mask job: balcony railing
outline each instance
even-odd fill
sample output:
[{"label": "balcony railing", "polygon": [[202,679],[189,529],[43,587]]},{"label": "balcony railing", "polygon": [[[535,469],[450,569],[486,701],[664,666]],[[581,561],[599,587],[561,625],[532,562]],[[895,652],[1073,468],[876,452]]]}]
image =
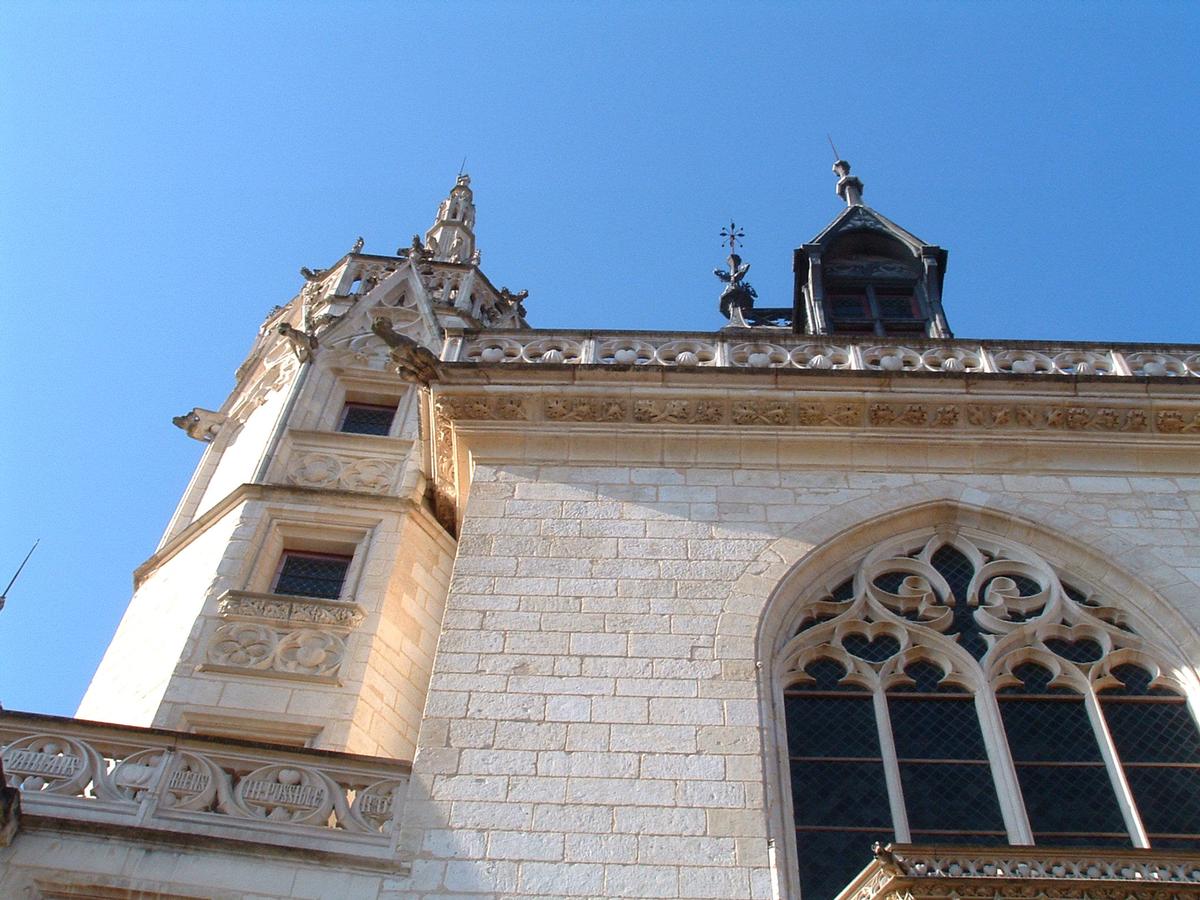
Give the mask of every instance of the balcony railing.
[{"label": "balcony railing", "polygon": [[100,828],[135,828],[189,841],[200,837],[275,846],[325,856],[342,856],[390,871],[402,871],[395,852],[411,766],[406,762],[303,749],[14,712],[0,713],[0,743],[7,783],[21,792],[22,827],[44,820],[68,820]]},{"label": "balcony railing", "polygon": [[1138,850],[1118,848],[1013,847],[876,845],[875,860],[838,895],[837,900],[879,900],[898,897],[918,899],[955,897],[1022,898],[1092,898],[1109,897],[1138,900],[1200,896],[1200,853],[1189,850]]},{"label": "balcony railing", "polygon": [[669,367],[722,367],[760,369],[837,370],[888,372],[929,372],[1034,375],[1200,378],[1200,345],[1142,345],[1054,344],[1046,342],[863,338],[794,335],[735,330],[704,334],[666,333],[572,332],[528,330],[470,333],[448,340],[442,355],[446,362],[508,363]]}]

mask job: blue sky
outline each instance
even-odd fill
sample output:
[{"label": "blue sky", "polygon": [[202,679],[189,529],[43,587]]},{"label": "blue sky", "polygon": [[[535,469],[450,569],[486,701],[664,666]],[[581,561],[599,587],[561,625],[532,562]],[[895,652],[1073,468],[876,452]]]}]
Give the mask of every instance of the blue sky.
[{"label": "blue sky", "polygon": [[427,226],[465,156],[476,194],[483,267],[494,283],[527,290],[534,326],[708,330],[721,326],[713,268],[724,261],[718,231],[732,217],[748,231],[744,254],[764,306],[790,303],[791,249],[816,234],[838,211],[827,131],[866,184],[865,201],[923,238],[950,249],[944,302],[958,336],[1200,343],[1196,282],[1199,6],[1193,3],[470,3],[6,3],[0,28],[0,261],[6,274],[0,390],[0,573],[5,581],[36,536],[43,541],[0,615],[0,700],[7,708],[71,714],[127,603],[131,570],[151,553],[202,449],[169,423],[194,405],[218,407],[265,313],[299,289],[298,267],[328,265],[363,234],[368,252],[391,252]]}]

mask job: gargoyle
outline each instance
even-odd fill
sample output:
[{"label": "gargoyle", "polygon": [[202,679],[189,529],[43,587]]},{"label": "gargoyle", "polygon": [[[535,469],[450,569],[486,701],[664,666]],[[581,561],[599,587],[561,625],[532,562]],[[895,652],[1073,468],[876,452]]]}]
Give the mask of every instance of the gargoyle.
[{"label": "gargoyle", "polygon": [[396,372],[406,380],[426,385],[440,378],[440,367],[438,358],[425,347],[414,340],[395,331],[390,321],[380,317],[373,322],[371,330],[392,348],[391,359]]},{"label": "gargoyle", "polygon": [[519,316],[523,317],[527,314],[522,302],[527,298],[529,294],[528,290],[523,290],[515,293],[504,287],[499,291],[501,304],[506,311],[511,308],[515,308]]},{"label": "gargoyle", "polygon": [[286,322],[282,322],[277,327],[277,332],[288,340],[301,363],[307,362],[313,358],[318,347],[318,341],[315,334],[295,328]]},{"label": "gargoyle", "polygon": [[314,270],[307,267],[300,267],[300,274],[309,282],[316,281],[326,274],[327,269],[320,269]]},{"label": "gargoyle", "polygon": [[417,262],[423,260],[428,252],[419,235],[414,233],[410,247],[402,247],[397,250],[397,255],[407,257],[410,261]]},{"label": "gargoyle", "polygon": [[226,418],[223,414],[202,408],[196,407],[189,412],[172,418],[172,423],[186,432],[189,437],[204,442],[212,441]]}]

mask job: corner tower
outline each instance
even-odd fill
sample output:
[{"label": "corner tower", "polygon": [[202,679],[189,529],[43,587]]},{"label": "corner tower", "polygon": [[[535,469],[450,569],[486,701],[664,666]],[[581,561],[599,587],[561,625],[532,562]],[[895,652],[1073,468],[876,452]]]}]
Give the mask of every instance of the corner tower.
[{"label": "corner tower", "polygon": [[434,489],[432,440],[421,402],[432,360],[465,329],[524,328],[523,294],[495,288],[480,269],[474,233],[475,211],[469,176],[460,175],[426,234],[390,256],[363,252],[363,238],[327,269],[301,269],[304,282],[297,296],[269,313],[226,401],[216,410],[195,408],[174,422],[206,448],[156,553],[135,572],[135,594],[77,713],[84,718],[212,735],[225,735],[396,758],[413,756],[456,546],[454,510]]},{"label": "corner tower", "polygon": [[848,205],[820,234],[794,251],[795,288],[792,325],[794,332],[815,335],[851,335],[953,337],[942,307],[942,285],[946,271],[947,250],[922,240],[863,203],[863,182],[851,173],[850,163],[839,159],[832,168],[838,176],[837,193]]}]

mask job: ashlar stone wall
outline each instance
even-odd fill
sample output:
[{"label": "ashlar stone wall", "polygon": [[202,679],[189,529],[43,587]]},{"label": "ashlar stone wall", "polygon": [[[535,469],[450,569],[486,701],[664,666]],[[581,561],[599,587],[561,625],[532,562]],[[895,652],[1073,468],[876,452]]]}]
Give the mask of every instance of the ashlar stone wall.
[{"label": "ashlar stone wall", "polygon": [[518,897],[759,898],[794,895],[787,822],[779,815],[780,778],[772,773],[778,736],[760,660],[765,633],[798,586],[794,573],[855,529],[896,534],[952,508],[961,521],[1003,533],[1055,556],[1077,549],[1090,579],[1120,589],[1143,584],[1158,607],[1149,611],[1191,659],[1200,659],[1200,528],[1200,477],[1094,474],[955,474],[727,465],[525,465],[476,463],[414,770],[404,843],[413,857],[413,896],[497,895]]}]

